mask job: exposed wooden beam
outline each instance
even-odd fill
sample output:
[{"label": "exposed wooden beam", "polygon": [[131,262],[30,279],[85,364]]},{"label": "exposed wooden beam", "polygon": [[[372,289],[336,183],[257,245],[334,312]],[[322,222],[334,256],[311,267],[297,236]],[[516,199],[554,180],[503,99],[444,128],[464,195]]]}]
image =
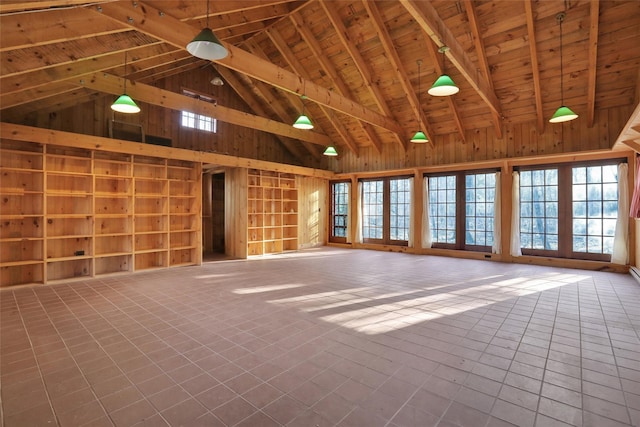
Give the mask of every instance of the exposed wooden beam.
[{"label": "exposed wooden beam", "polygon": [[[146,103],[180,111],[185,110],[207,115],[228,123],[274,134],[297,139],[325,146],[330,144],[331,140],[327,136],[318,133],[295,129],[290,125],[279,122],[222,106],[213,104],[186,96],[141,83],[131,82],[127,85],[127,93],[135,100]],[[76,85],[119,96],[124,85],[123,79],[104,73],[96,73],[89,77],[77,81]]]},{"label": "exposed wooden beam", "polygon": [[[403,130],[397,121],[337,94],[312,82],[306,82],[294,74],[276,65],[261,59],[239,48],[226,44],[229,55],[218,62],[231,69],[276,87],[282,90],[300,95],[303,89],[310,100],[355,118],[398,134],[402,134]],[[94,8],[89,8],[126,26],[131,26],[139,31],[183,49],[198,33],[198,29],[182,22],[143,2],[138,2],[136,7],[128,3],[112,3],[104,4],[99,12]]]},{"label": "exposed wooden beam", "polygon": [[[294,72],[300,75],[305,79],[310,80],[310,76],[291,51],[278,31],[274,28],[267,30],[267,35],[293,71]],[[347,147],[355,154],[358,152],[356,143],[352,139],[348,132],[340,122],[334,120],[332,111],[320,104],[320,109],[334,128],[334,129],[340,136]]]},{"label": "exposed wooden beam", "polygon": [[[249,77],[245,75],[245,80],[254,87],[261,98],[265,100],[265,105],[267,105],[272,109],[282,122],[288,123],[292,123],[296,118],[291,118],[282,102],[273,102],[273,88],[263,82],[253,80]],[[252,54],[266,60],[267,56],[255,40],[249,40],[244,44]],[[285,101],[295,110],[300,109],[299,97],[287,92],[280,92],[283,96]],[[305,141],[299,141],[304,145],[307,150],[317,156],[321,155],[313,145]]]},{"label": "exposed wooden beam", "polygon": [[595,109],[597,66],[598,34],[599,32],[599,15],[600,11],[599,6],[599,0],[590,0],[590,12],[589,43],[588,62],[587,107],[587,126],[590,128],[594,126],[595,116]]},{"label": "exposed wooden beam", "polygon": [[[373,79],[369,68],[356,46],[354,42],[350,39],[347,28],[338,13],[337,9],[333,4],[325,2],[320,2],[338,37],[354,62],[362,77],[364,84],[372,95],[374,101],[380,110],[388,117],[393,117],[393,113],[387,104],[385,99],[377,85],[373,84]],[[402,132],[394,132],[394,139],[406,152],[407,144]]]},{"label": "exposed wooden beam", "polygon": [[[480,69],[492,93],[495,93],[493,83],[485,49],[479,26],[475,8],[471,0],[464,0],[464,3],[471,30],[473,36],[474,44],[477,54],[478,61]],[[491,114],[497,138],[502,139],[502,119],[496,111],[491,110]],[[530,41],[530,46],[535,52],[535,43]],[[534,58],[538,58],[536,53],[536,56],[532,56],[532,62],[535,63],[537,69],[537,59],[534,62]],[[538,80],[539,82],[539,74],[537,74]],[[536,75],[534,71],[534,80]],[[526,4],[529,0],[525,0]]]},{"label": "exposed wooden beam", "polygon": [[543,133],[545,124],[544,114],[542,104],[542,92],[538,59],[537,52],[537,45],[535,33],[535,23],[532,0],[525,0],[524,2],[527,27],[527,33],[529,41],[529,48],[531,60],[532,72],[532,76],[534,87],[534,94],[536,107],[537,125],[539,133]]},{"label": "exposed wooden beam", "polygon": [[[84,75],[115,68],[123,64],[124,55],[122,51],[116,51],[110,55],[94,58],[80,59],[71,64],[66,64],[46,69],[38,69],[32,72],[0,78],[0,100],[6,95],[24,90],[34,89],[58,81],[72,79]],[[140,65],[151,68],[189,56],[188,54],[181,50],[177,50],[172,46],[160,42],[153,45],[148,45],[128,50],[129,56],[130,72],[133,67],[139,69]],[[138,62],[135,57],[145,58]],[[0,101],[3,108],[8,107]]]},{"label": "exposed wooden beam", "polygon": [[0,15],[0,26],[3,30],[0,40],[0,52],[63,42],[71,40],[92,37],[126,31],[129,30],[115,23],[96,16],[88,17],[84,8],[50,9],[35,13],[17,13]]},{"label": "exposed wooden beam", "polygon": [[221,166],[251,168],[289,173],[326,179],[331,179],[335,174],[329,171],[279,163],[208,152],[196,151],[185,149],[146,144],[135,142],[53,130],[0,122],[0,134],[12,140],[80,148],[136,155],[155,156],[179,160],[193,161]]},{"label": "exposed wooden beam", "polygon": [[[363,4],[377,33],[384,50],[391,65],[397,72],[401,86],[413,111],[418,113],[417,121],[422,124],[423,130],[427,137],[432,148],[434,147],[434,133],[431,128],[413,88],[406,71],[380,14],[375,3],[363,0]],[[464,133],[461,128],[461,133],[464,140]]]},{"label": "exposed wooden beam", "polygon": [[446,55],[490,109],[500,117],[502,117],[501,107],[495,94],[477,68],[466,53],[453,34],[439,16],[434,6],[429,2],[414,0],[398,0],[413,17],[428,36],[435,42],[438,47],[445,46],[449,47]]},{"label": "exposed wooden beam", "polygon": [[79,0],[40,0],[36,1],[30,0],[19,0],[15,1],[11,0],[3,0],[0,4],[0,13],[6,13],[41,10],[52,8],[68,8],[80,7],[89,4],[93,5],[113,1],[117,0],[99,0],[95,1]]},{"label": "exposed wooden beam", "polygon": [[[244,84],[238,79],[236,77],[233,72],[223,67],[219,67],[215,70],[221,75],[224,80],[249,107],[253,112],[263,117],[267,117],[270,115],[255,98],[255,96],[251,91],[247,90]],[[278,135],[275,136],[287,150],[300,161],[304,158],[303,147],[294,141]],[[317,159],[321,157],[317,152],[305,150],[305,152],[308,152]]]}]

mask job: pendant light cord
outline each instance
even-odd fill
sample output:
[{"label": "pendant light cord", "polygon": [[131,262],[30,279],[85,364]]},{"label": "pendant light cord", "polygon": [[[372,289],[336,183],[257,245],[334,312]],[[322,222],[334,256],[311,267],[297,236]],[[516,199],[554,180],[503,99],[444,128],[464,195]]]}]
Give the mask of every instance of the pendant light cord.
[{"label": "pendant light cord", "polygon": [[126,94],[127,73],[127,53],[125,50],[124,72],[124,93]]},{"label": "pendant light cord", "polygon": [[207,0],[207,4],[206,19],[206,28],[210,28],[209,25],[209,11],[210,13],[209,4],[210,4],[209,0]]},{"label": "pendant light cord", "polygon": [[420,60],[417,60],[418,70],[418,104],[416,113],[418,117],[419,129],[417,130],[421,131],[421,116],[419,112],[420,108],[421,100],[421,71],[420,73],[422,60],[418,59]]},{"label": "pendant light cord", "polygon": [[564,12],[563,12],[558,15],[558,19],[560,28],[560,55],[561,63],[560,61],[561,81],[561,105],[564,105],[564,100],[563,79],[564,81],[563,75],[564,77],[563,68],[563,33],[562,26],[565,16]]}]

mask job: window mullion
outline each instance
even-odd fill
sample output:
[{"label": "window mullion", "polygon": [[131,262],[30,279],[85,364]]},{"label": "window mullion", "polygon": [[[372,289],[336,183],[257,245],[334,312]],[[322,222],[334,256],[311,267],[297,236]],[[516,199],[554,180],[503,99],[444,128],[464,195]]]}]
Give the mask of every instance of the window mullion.
[{"label": "window mullion", "polygon": [[391,225],[390,220],[390,212],[391,214],[390,203],[391,198],[390,195],[390,180],[387,178],[383,180],[383,240],[385,244],[390,244],[391,240],[390,237],[390,229]]},{"label": "window mullion", "polygon": [[572,192],[572,169],[571,165],[563,165],[558,168],[558,194],[559,210],[558,215],[559,219],[558,228],[558,248],[560,257],[570,258],[572,253],[573,231],[573,214],[572,205],[573,201]]},{"label": "window mullion", "polygon": [[457,188],[456,193],[456,249],[465,249],[466,220],[466,192],[465,173],[456,173]]}]

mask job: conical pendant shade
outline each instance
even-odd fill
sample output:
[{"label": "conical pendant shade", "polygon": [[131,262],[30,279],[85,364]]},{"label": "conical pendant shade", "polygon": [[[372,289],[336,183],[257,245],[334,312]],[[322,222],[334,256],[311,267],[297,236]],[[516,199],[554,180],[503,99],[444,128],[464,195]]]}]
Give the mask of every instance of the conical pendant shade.
[{"label": "conical pendant shade", "polygon": [[125,113],[136,113],[140,112],[139,106],[133,101],[131,97],[126,94],[122,94],[121,96],[117,98],[115,102],[111,105],[111,109],[118,112]]},{"label": "conical pendant shade", "polygon": [[191,42],[187,44],[187,51],[195,57],[207,60],[217,60],[225,58],[228,54],[227,50],[224,46],[214,34],[210,28],[204,28]]},{"label": "conical pendant shade", "polygon": [[309,118],[305,115],[303,114],[298,117],[298,118],[293,125],[294,128],[306,130],[313,129],[313,125]]},{"label": "conical pendant shade", "polygon": [[459,88],[454,83],[450,76],[443,74],[436,81],[433,85],[428,91],[429,94],[433,96],[449,96],[455,94],[459,92]]},{"label": "conical pendant shade", "polygon": [[415,143],[424,143],[428,142],[428,138],[426,136],[422,131],[418,131],[411,139],[410,142]]},{"label": "conical pendant shade", "polygon": [[551,123],[560,123],[573,120],[579,117],[569,108],[563,105],[563,106],[559,107],[549,121]]},{"label": "conical pendant shade", "polygon": [[337,156],[338,154],[336,150],[333,146],[328,146],[323,153],[326,156]]}]

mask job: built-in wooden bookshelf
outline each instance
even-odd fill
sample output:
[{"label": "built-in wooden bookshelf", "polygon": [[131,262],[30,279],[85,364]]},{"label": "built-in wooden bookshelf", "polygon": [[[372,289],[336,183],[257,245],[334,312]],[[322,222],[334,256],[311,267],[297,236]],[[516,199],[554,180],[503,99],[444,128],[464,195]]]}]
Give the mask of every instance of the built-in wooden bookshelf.
[{"label": "built-in wooden bookshelf", "polygon": [[298,215],[298,201],[295,176],[291,174],[253,169],[249,169],[247,194],[248,198],[247,212],[248,218],[247,224],[248,242],[247,255],[259,255],[284,252],[298,249],[297,221]]},{"label": "built-in wooden bookshelf", "polygon": [[201,263],[200,242],[201,167],[199,163],[151,157],[2,140],[0,144],[0,286],[7,286],[31,283],[45,283],[65,279]]}]

